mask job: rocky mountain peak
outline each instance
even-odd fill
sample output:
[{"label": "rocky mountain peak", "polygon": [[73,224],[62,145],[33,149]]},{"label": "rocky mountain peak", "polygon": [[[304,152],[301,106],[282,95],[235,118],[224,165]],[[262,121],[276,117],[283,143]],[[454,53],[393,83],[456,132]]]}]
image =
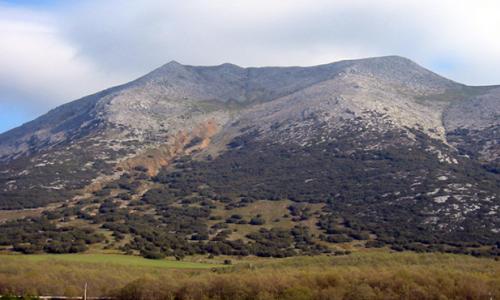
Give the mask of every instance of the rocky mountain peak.
[{"label": "rocky mountain peak", "polygon": [[135,81],[137,83],[142,83],[153,80],[159,80],[166,79],[178,76],[183,76],[181,75],[187,73],[185,66],[174,60],[173,60],[159,67]]},{"label": "rocky mountain peak", "polygon": [[[216,66],[191,66],[172,61],[156,69],[144,76],[127,84],[98,93],[64,105],[21,127],[0,135],[0,159],[39,151],[44,148],[90,132],[89,124],[102,123],[103,119],[113,124],[126,125],[130,128],[138,127],[157,128],[166,122],[151,124],[151,120],[160,120],[171,114],[178,116],[178,112],[200,107],[201,103],[210,102],[209,109],[215,109],[214,102],[227,103],[238,103],[248,108],[261,103],[276,101],[281,105],[268,104],[280,108],[285,116],[287,111],[293,111],[300,115],[302,108],[296,102],[288,100],[299,98],[304,107],[316,103],[314,108],[331,113],[338,109],[325,106],[329,99],[348,99],[353,96],[354,101],[345,102],[348,110],[361,112],[367,110],[384,113],[384,109],[391,109],[391,116],[398,123],[415,114],[414,122],[403,121],[406,127],[419,123],[430,130],[441,124],[441,113],[451,98],[455,97],[467,99],[468,94],[464,92],[464,86],[442,77],[422,67],[410,60],[399,56],[380,57],[342,61],[323,65],[307,67],[280,67],[244,68],[228,63]],[[427,96],[436,99],[434,95],[441,95],[446,101],[427,101],[432,107],[431,111],[414,101]],[[372,93],[377,90],[386,94],[383,98]],[[444,130],[441,126],[437,131],[443,136]],[[403,109],[408,102],[412,110]],[[496,96],[491,96],[489,101],[495,102]],[[347,92],[354,87],[359,89]],[[344,93],[357,94],[349,96]],[[360,91],[365,91],[362,97]],[[356,105],[360,99],[364,100]]]},{"label": "rocky mountain peak", "polygon": [[459,88],[460,84],[439,75],[421,66],[409,59],[399,56],[384,56],[378,57],[355,60],[339,62],[344,65],[344,71],[348,73],[361,74],[367,76],[373,77],[380,81],[386,81],[398,84],[406,89],[410,89],[420,94],[432,93],[436,94],[444,92],[449,89]]}]

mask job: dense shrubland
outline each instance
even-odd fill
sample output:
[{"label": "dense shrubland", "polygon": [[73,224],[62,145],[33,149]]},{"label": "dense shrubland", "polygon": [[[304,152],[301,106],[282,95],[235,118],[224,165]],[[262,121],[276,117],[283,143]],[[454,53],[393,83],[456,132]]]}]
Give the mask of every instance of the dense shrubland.
[{"label": "dense shrubland", "polygon": [[[433,147],[439,150],[440,142],[415,132],[416,144],[411,147],[388,144],[385,148],[366,150],[356,148],[357,139],[349,134],[336,133],[336,140],[302,146],[260,140],[258,132],[250,131],[229,143],[229,150],[214,158],[194,160],[190,157],[180,157],[152,178],[147,175],[147,168],[139,166],[94,193],[93,197],[44,212],[42,217],[10,222],[0,225],[0,230],[6,233],[0,240],[0,245],[13,246],[13,250],[28,253],[42,251],[58,253],[84,251],[88,245],[105,242],[107,248],[118,248],[127,253],[137,253],[149,258],[176,257],[180,259],[188,255],[199,254],[280,257],[311,254],[327,253],[335,250],[337,244],[352,243],[377,248],[386,246],[398,251],[409,250],[420,252],[436,251],[471,254],[477,256],[500,256],[499,236],[482,224],[493,217],[482,210],[470,215],[461,223],[456,223],[452,213],[436,215],[438,223],[429,223],[430,211],[443,210],[442,204],[434,202],[428,191],[448,189],[451,183],[465,186],[469,177],[481,183],[481,190],[500,193],[496,175],[465,159],[459,165],[441,164],[436,159],[436,155],[424,150]],[[260,200],[283,201],[290,201],[277,218],[265,220],[260,211],[243,215],[233,212],[249,206],[259,207]],[[407,139],[406,132],[390,132],[390,140]],[[93,231],[112,231],[112,237],[105,240]],[[441,174],[447,174],[448,181],[435,180]],[[86,224],[83,229],[73,225],[76,221]],[[139,191],[143,185],[150,186],[143,195]],[[321,208],[313,211],[310,207],[321,203]],[[43,232],[39,236],[28,233],[36,231]],[[375,140],[385,136],[370,136]]]}]

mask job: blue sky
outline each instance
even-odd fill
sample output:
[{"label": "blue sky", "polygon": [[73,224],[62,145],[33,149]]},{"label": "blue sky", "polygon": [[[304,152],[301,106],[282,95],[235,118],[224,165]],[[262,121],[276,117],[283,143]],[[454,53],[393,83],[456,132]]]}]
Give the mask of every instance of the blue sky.
[{"label": "blue sky", "polygon": [[7,4],[23,6],[49,6],[61,1],[53,0],[7,0],[2,1]]},{"label": "blue sky", "polygon": [[[16,108],[18,107],[12,106],[8,107],[8,106],[0,103],[0,111],[3,117],[0,123],[0,133],[14,127],[16,127],[30,119],[33,116],[25,113],[22,109]],[[5,116],[4,114],[5,111]]]},{"label": "blue sky", "polygon": [[495,0],[474,1],[470,0],[378,0],[238,0],[189,0],[185,1],[165,0],[122,1],[118,0],[87,0],[83,1],[63,0],[0,0],[0,132],[10,129],[34,118],[59,105],[119,83],[127,82],[171,60],[197,65],[211,65],[229,62],[244,66],[283,65],[314,65],[346,59],[397,54],[407,57],[432,70],[454,80],[473,85],[500,84],[500,2]]}]

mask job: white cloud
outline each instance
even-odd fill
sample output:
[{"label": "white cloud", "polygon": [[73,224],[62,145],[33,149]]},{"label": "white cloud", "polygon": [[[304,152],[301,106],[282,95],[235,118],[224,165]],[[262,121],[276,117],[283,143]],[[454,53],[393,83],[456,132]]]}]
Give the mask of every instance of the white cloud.
[{"label": "white cloud", "polygon": [[[62,17],[66,38],[79,49],[80,53],[107,69],[138,74],[172,59],[191,64],[216,64],[229,61],[241,65],[307,65],[330,62],[340,59],[392,54],[398,54],[409,57],[429,67],[434,67],[456,80],[472,84],[487,84],[500,83],[500,77],[495,70],[500,66],[500,27],[500,2],[491,0],[480,1],[451,0],[433,1],[429,0],[385,1],[354,0],[350,1],[260,0],[222,0],[216,1],[198,0],[184,1],[162,0],[150,0],[135,2],[90,0],[74,6],[72,12]],[[444,66],[455,65],[451,69]]]},{"label": "white cloud", "polygon": [[78,56],[74,47],[60,36],[59,30],[48,15],[21,9],[16,9],[0,6],[0,100],[2,104],[9,103],[23,107],[31,113],[37,114],[62,103],[106,87],[110,84],[119,82],[116,74],[107,74],[96,66],[87,58]]}]

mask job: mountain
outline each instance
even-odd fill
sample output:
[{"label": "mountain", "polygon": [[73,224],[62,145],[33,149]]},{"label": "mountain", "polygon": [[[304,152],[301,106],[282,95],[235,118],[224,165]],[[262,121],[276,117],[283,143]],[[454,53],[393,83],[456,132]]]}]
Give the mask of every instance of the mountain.
[{"label": "mountain", "polygon": [[500,86],[471,87],[448,80],[403,57],[389,56],[339,62],[311,67],[281,67],[243,68],[230,64],[207,67],[189,66],[171,62],[132,82],[94,94],[56,108],[40,118],[0,135],[0,208],[5,210],[37,208],[38,216],[3,222],[5,237],[0,239],[0,245],[26,252],[33,251],[61,252],[80,251],[88,246],[105,243],[107,247],[139,252],[146,256],[201,253],[277,256],[328,251],[342,244],[369,246],[391,245],[393,249],[499,254],[500,233],[499,200],[500,190]]}]

